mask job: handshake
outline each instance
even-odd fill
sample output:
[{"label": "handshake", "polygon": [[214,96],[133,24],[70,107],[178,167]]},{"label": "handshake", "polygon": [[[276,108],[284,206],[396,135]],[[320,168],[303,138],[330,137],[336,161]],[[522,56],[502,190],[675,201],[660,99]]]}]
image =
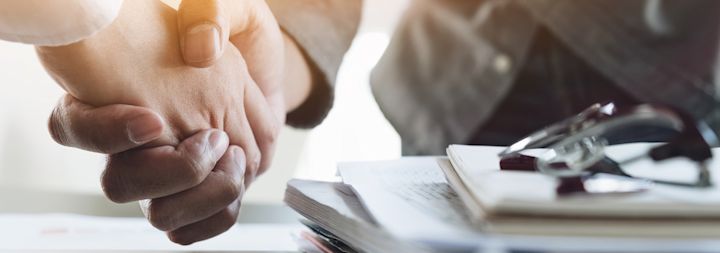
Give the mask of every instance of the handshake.
[{"label": "handshake", "polygon": [[148,220],[176,243],[188,244],[215,236],[227,230],[235,223],[245,189],[270,166],[276,138],[285,122],[285,115],[303,103],[311,90],[311,79],[307,64],[293,40],[283,34],[264,0],[184,0],[177,11],[158,1],[126,0],[115,22],[93,36],[74,44],[58,47],[37,47],[38,55],[48,72],[68,93],[53,112],[49,125],[52,136],[59,144],[107,154],[107,165],[102,177],[102,189],[110,200],[121,203],[139,200]]}]

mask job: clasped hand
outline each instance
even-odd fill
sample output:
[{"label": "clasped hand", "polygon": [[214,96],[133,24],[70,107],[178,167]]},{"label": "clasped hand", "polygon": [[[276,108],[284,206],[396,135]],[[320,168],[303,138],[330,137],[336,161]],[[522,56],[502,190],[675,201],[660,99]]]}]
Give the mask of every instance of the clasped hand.
[{"label": "clasped hand", "polygon": [[[228,1],[184,0],[178,12],[158,1],[126,0],[117,20],[109,27],[88,39],[68,46],[37,48],[39,57],[50,74],[68,93],[57,106],[50,119],[50,130],[55,140],[60,144],[108,154],[107,165],[101,180],[103,189],[109,199],[121,203],[140,200],[146,217],[157,228],[166,232],[173,242],[188,244],[215,236],[230,228],[236,221],[242,196],[247,186],[270,165],[276,139],[287,109],[282,88],[284,60],[284,38],[264,1]],[[214,40],[209,36],[218,36],[221,40]]]}]

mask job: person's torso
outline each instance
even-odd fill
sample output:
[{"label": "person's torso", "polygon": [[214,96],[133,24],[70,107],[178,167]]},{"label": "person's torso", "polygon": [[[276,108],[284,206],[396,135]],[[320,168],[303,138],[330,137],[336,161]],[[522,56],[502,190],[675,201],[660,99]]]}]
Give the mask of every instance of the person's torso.
[{"label": "person's torso", "polygon": [[[511,1],[507,0],[467,1],[417,0],[413,3],[396,33],[385,55],[374,71],[371,79],[374,93],[385,114],[401,135],[405,154],[441,154],[449,143],[469,143],[502,144],[532,129],[578,111],[596,101],[607,98],[627,102],[678,102],[691,107],[706,106],[716,57],[719,8],[720,1],[706,0],[678,1],[583,1],[561,0]],[[478,132],[489,127],[506,131],[496,133],[499,139],[493,140],[478,136]]]}]

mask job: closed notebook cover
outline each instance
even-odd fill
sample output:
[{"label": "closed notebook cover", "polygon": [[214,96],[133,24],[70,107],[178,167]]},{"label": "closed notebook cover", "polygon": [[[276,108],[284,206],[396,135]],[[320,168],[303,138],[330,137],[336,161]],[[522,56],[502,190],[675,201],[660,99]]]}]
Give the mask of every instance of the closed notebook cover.
[{"label": "closed notebook cover", "polygon": [[[672,186],[660,184],[649,185],[645,191],[625,194],[579,194],[568,196],[560,196],[556,193],[557,179],[535,172],[500,171],[498,154],[505,148],[488,146],[450,145],[447,151],[456,179],[454,183],[450,180],[454,188],[467,192],[464,202],[478,219],[487,219],[494,216],[535,216],[563,218],[593,217],[600,218],[634,218],[651,219],[664,218],[697,219],[720,218],[720,190],[717,186],[720,164],[715,158],[710,165],[715,186],[708,188],[696,188]],[[697,168],[689,167],[687,162],[678,163],[670,162],[658,164],[647,159],[623,168],[637,175],[647,175],[657,179],[670,179],[680,181],[692,181],[697,175]],[[608,157],[618,160],[622,160],[648,149],[650,144],[613,145],[606,150]],[[714,156],[718,156],[720,150],[714,149]]]}]

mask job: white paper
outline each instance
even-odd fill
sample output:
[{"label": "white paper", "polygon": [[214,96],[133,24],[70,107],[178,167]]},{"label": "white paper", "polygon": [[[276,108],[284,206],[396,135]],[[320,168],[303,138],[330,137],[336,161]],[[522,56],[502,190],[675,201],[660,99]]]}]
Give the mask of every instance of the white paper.
[{"label": "white paper", "polygon": [[238,224],[225,233],[215,238],[187,246],[182,246],[175,244],[168,240],[164,233],[154,228],[143,218],[116,218],[85,216],[66,214],[1,214],[0,219],[0,251],[39,250],[86,251],[168,251],[173,252],[196,251],[274,252],[281,251],[296,251],[297,247],[292,236],[304,228],[298,224]]},{"label": "white paper", "polygon": [[344,183],[348,184],[353,188],[372,217],[381,225],[391,233],[401,238],[415,241],[453,243],[463,243],[458,239],[471,238],[472,228],[468,223],[464,208],[457,196],[447,183],[436,161],[437,157],[413,157],[389,161],[345,163],[339,165],[338,169]]},{"label": "white paper", "polygon": [[400,240],[381,227],[377,225],[367,213],[353,191],[348,186],[341,183],[335,183],[299,180],[295,179],[288,182],[285,201],[295,210],[334,235],[340,237],[349,245],[367,252],[429,252],[427,250],[412,244],[408,241]]}]

